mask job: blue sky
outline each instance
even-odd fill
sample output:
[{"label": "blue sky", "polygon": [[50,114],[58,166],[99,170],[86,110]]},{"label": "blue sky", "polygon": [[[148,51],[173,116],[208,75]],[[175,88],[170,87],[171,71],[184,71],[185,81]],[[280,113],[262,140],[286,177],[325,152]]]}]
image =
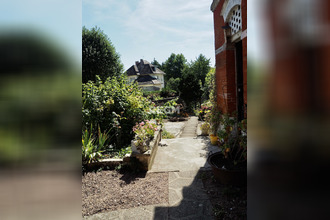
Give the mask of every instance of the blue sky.
[{"label": "blue sky", "polygon": [[182,53],[188,61],[195,60],[198,55],[202,54],[209,58],[213,67],[215,58],[213,22],[213,16],[210,7],[212,0],[192,0],[188,1],[184,0],[82,0],[82,24],[88,28],[96,26],[100,27],[108,36],[119,54],[126,70],[138,60],[142,58],[151,62],[155,57],[159,62],[163,62],[169,57],[171,53]]},{"label": "blue sky", "polygon": [[[77,64],[81,67],[81,28],[83,24],[88,28],[99,26],[109,37],[119,53],[126,69],[130,67],[135,61],[142,58],[151,61],[155,58],[160,62],[164,62],[172,53],[183,53],[188,61],[194,60],[201,53],[211,60],[212,67],[215,59],[214,46],[213,16],[210,7],[212,0],[84,0],[13,0],[9,1],[0,1],[0,32],[3,28],[22,29],[30,29],[47,36],[74,58]],[[269,42],[264,41],[267,37],[265,19],[262,13],[263,0],[247,0],[248,6],[248,48],[249,60],[254,60],[258,62],[267,62],[269,57]]]}]

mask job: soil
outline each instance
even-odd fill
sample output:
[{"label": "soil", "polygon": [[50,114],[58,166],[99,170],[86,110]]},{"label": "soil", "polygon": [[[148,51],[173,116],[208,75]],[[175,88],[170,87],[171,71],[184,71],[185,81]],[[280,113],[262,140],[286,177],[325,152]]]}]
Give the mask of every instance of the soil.
[{"label": "soil", "polygon": [[240,187],[226,186],[221,184],[216,181],[211,171],[205,171],[200,174],[200,178],[202,179],[204,187],[206,191],[213,206],[213,211],[216,219],[227,220],[242,220],[247,219],[246,211],[247,209],[247,187]]},{"label": "soil", "polygon": [[164,204],[168,203],[168,173],[151,173],[127,171],[121,172],[114,170],[105,170],[97,172],[91,172],[85,173],[82,177],[82,215],[87,216],[98,213],[107,211],[111,211],[119,209],[124,209],[141,206],[156,204]]}]

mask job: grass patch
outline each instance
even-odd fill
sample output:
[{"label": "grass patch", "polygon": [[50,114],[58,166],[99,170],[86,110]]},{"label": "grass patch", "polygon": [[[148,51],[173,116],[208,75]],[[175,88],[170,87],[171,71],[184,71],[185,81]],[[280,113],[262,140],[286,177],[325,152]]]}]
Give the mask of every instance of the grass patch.
[{"label": "grass patch", "polygon": [[171,133],[167,131],[164,129],[163,128],[162,135],[162,139],[172,139],[176,137]]}]

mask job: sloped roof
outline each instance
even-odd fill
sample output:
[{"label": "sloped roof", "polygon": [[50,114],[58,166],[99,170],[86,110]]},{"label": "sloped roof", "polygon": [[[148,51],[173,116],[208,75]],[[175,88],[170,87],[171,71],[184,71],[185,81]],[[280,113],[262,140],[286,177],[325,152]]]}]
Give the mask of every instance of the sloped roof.
[{"label": "sloped roof", "polygon": [[161,84],[161,82],[157,80],[158,79],[149,75],[141,75],[143,76],[139,76],[135,81],[136,83],[137,81],[139,85],[153,84],[155,85],[157,84]]},{"label": "sloped roof", "polygon": [[140,62],[138,61],[134,62],[136,63],[130,67],[127,71],[127,75],[129,76],[140,75],[157,74],[165,74],[163,71],[158,68],[147,61],[142,59],[141,58]]}]

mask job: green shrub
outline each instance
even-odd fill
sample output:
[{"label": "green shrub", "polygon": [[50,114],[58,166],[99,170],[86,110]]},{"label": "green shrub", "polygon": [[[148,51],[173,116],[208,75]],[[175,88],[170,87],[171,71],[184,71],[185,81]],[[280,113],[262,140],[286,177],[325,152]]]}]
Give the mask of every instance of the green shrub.
[{"label": "green shrub", "polygon": [[107,151],[103,153],[102,158],[113,158],[118,159],[125,158],[123,157],[127,154],[131,154],[132,152],[131,147],[129,146],[127,147],[126,147],[119,149],[115,149],[111,148],[107,150]]},{"label": "green shrub", "polygon": [[[105,143],[108,138],[108,137],[106,133],[101,133],[99,128],[98,140],[97,138],[97,140],[94,138],[92,132],[87,129],[86,128],[83,132],[82,137],[82,162],[84,165],[89,163],[98,161],[102,156],[102,154],[105,150]],[[89,130],[92,130],[92,126],[91,129]]]},{"label": "green shrub", "polygon": [[162,99],[160,95],[160,91],[143,91],[143,96],[149,99],[150,100],[157,100]]},{"label": "green shrub", "polygon": [[[82,86],[82,111],[83,129],[90,128],[90,127],[97,128],[99,127],[101,132],[108,132],[109,138],[106,144],[114,146],[114,148],[119,149],[129,144],[134,135],[132,129],[136,123],[154,117],[150,111],[151,103],[147,98],[143,97],[142,91],[138,88],[136,84],[126,84],[127,80],[125,76],[109,78],[103,83],[98,76],[95,83],[90,81]],[[95,136],[99,132],[95,129],[91,131]]]},{"label": "green shrub", "polygon": [[167,87],[163,88],[160,92],[160,96],[164,98],[171,97],[173,97],[177,95],[177,91],[173,90],[169,88],[165,88]]},{"label": "green shrub", "polygon": [[179,104],[177,102],[178,98],[174,99],[173,99],[169,101],[167,101],[166,104],[165,102],[163,106],[171,107],[175,107]]}]

